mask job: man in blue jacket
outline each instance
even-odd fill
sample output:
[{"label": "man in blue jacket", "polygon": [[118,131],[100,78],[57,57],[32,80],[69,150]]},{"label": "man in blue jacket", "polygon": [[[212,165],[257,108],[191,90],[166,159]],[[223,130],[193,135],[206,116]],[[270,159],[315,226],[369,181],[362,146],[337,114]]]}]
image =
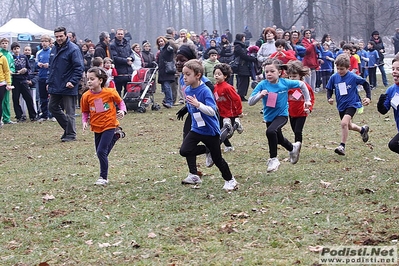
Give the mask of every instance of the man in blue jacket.
[{"label": "man in blue jacket", "polygon": [[60,126],[64,129],[64,133],[61,138],[62,142],[76,141],[76,129],[75,112],[76,98],[78,94],[78,86],[84,70],[84,66],[82,54],[78,46],[70,41],[67,35],[66,27],[57,27],[54,31],[56,42],[52,49],[50,54],[49,73],[47,81],[48,91],[50,95],[49,106],[49,110],[56,119]]}]

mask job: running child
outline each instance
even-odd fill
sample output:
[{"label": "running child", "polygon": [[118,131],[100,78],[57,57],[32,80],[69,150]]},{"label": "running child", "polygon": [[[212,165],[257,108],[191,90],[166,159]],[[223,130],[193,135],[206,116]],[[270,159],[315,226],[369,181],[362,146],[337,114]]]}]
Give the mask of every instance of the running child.
[{"label": "running child", "polygon": [[239,117],[242,117],[242,105],[240,96],[237,93],[234,87],[227,82],[229,79],[232,73],[231,67],[228,64],[222,63],[215,65],[213,73],[216,83],[214,87],[214,94],[219,112],[220,116],[220,121],[221,133],[220,140],[225,144],[224,152],[234,151],[234,148],[231,144],[229,140],[233,134],[236,129],[239,134],[243,133],[243,128]]},{"label": "running child", "polygon": [[[186,158],[189,170],[188,177],[181,182],[184,184],[197,184],[203,182],[197,174],[196,156],[202,154],[206,154],[206,147],[208,147],[214,163],[219,169],[225,181],[223,189],[228,191],[235,190],[238,184],[233,176],[227,163],[222,157],[220,147],[220,128],[216,110],[217,108],[214,97],[209,89],[201,80],[204,70],[200,60],[193,59],[186,62],[183,68],[184,82],[186,86],[185,92],[188,111],[192,119],[191,130],[184,139],[180,149],[180,155]],[[206,145],[198,145],[199,141]]]},{"label": "running child", "polygon": [[[314,104],[315,99],[313,91],[310,85],[305,82],[305,84],[307,87],[310,95],[311,105],[307,108],[304,107],[305,100],[303,94],[299,88],[290,89],[288,92],[289,118],[292,131],[293,130],[295,138],[295,143],[302,143],[303,138],[303,134],[302,134],[305,122],[308,115],[312,111]],[[296,60],[288,62],[287,67],[287,73],[288,77],[292,80],[299,80],[303,81],[305,76],[309,74],[309,68],[304,66],[301,61]]]},{"label": "running child", "polygon": [[[386,90],[385,94],[381,94],[378,102],[377,107],[378,111],[382,114],[386,114],[392,106],[396,124],[398,131],[399,131],[399,100],[399,57],[395,57],[392,61],[392,73],[394,84]],[[399,133],[391,139],[388,145],[389,149],[395,153],[399,153]]]},{"label": "running child", "polygon": [[[353,123],[352,120],[358,108],[369,105],[371,99],[371,95],[369,83],[364,79],[349,70],[350,66],[350,57],[346,54],[341,54],[336,59],[335,63],[338,71],[332,75],[327,85],[327,97],[328,103],[332,105],[335,101],[332,97],[333,93],[335,93],[337,105],[341,121],[341,143],[334,151],[339,155],[345,155],[345,145],[348,138],[349,130],[358,131],[361,135],[363,142],[367,142],[369,138],[368,134],[369,130],[369,126],[365,125],[361,127]],[[366,93],[366,96],[362,101],[359,95],[357,87],[358,85],[362,85]]]},{"label": "running child", "polygon": [[266,123],[266,134],[268,141],[270,158],[267,164],[267,172],[272,172],[277,170],[280,164],[280,163],[277,157],[277,144],[281,145],[290,152],[290,161],[294,164],[298,162],[301,145],[299,141],[293,144],[284,137],[282,133],[282,127],[288,122],[288,90],[300,87],[305,101],[305,108],[309,108],[311,105],[310,97],[308,89],[304,82],[297,80],[291,80],[280,78],[283,69],[282,62],[276,59],[267,59],[264,63],[264,70],[266,79],[261,81],[254,89],[248,102],[250,106],[255,105],[261,98],[263,102],[263,110],[264,120]]},{"label": "running child", "polygon": [[[122,119],[126,113],[126,107],[124,102],[115,89],[104,87],[107,80],[107,75],[104,69],[100,67],[93,67],[88,70],[87,75],[87,83],[89,90],[82,95],[81,102],[82,118],[83,132],[87,129],[90,123],[91,130],[94,134],[95,146],[98,159],[100,163],[100,178],[94,183],[97,185],[104,185],[108,184],[108,156],[116,142],[120,138],[124,138],[125,134],[122,130],[117,119]],[[119,110],[117,112],[115,104],[118,106]]]}]

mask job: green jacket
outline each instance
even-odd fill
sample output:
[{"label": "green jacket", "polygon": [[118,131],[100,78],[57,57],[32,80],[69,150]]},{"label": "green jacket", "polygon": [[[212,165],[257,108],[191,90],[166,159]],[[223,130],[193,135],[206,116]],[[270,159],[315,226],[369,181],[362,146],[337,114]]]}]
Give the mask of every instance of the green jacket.
[{"label": "green jacket", "polygon": [[11,73],[15,73],[15,70],[14,59],[11,52],[5,49],[1,48],[0,47],[0,51],[6,58],[7,59],[10,70]]},{"label": "green jacket", "polygon": [[206,61],[203,61],[204,72],[204,76],[205,76],[214,84],[216,83],[216,79],[215,81],[213,73],[214,67],[215,65],[221,63],[217,60],[214,62],[213,62],[208,59],[204,60]]}]

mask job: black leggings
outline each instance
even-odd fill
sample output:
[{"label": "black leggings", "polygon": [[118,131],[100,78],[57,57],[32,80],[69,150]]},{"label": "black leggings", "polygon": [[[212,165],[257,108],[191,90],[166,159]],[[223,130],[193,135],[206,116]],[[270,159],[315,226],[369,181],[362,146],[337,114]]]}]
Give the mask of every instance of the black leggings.
[{"label": "black leggings", "polygon": [[306,116],[300,117],[293,117],[289,116],[291,128],[293,130],[295,138],[295,142],[300,141],[298,142],[302,142],[303,138],[302,132],[303,132],[304,125],[306,120]]},{"label": "black leggings", "polygon": [[393,138],[392,138],[388,145],[389,149],[394,152],[399,154],[399,133]]},{"label": "black leggings", "polygon": [[292,151],[293,147],[292,143],[286,139],[283,135],[281,130],[284,125],[288,122],[288,117],[284,116],[278,116],[271,122],[266,122],[266,136],[268,140],[269,149],[270,157],[271,158],[277,157],[277,145],[279,144],[289,151]]},{"label": "black leggings", "polygon": [[[187,158],[186,159],[188,166],[189,172],[193,174],[197,174],[196,156],[206,153],[206,147],[208,147],[212,157],[213,162],[219,169],[221,173],[223,178],[228,181],[232,179],[232,175],[230,171],[229,167],[226,161],[222,157],[220,147],[220,136],[218,135],[213,136],[203,135],[190,131],[184,139],[180,149],[180,155]],[[199,141],[206,145],[198,145]]]}]

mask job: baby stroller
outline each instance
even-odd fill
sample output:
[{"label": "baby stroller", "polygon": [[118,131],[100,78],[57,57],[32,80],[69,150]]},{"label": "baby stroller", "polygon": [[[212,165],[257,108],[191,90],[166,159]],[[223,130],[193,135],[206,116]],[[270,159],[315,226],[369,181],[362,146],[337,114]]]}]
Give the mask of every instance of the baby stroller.
[{"label": "baby stroller", "polygon": [[142,68],[134,72],[132,76],[132,81],[127,84],[126,92],[123,98],[127,108],[127,110],[131,110],[136,111],[141,113],[145,113],[148,106],[152,104],[151,109],[156,111],[160,110],[160,105],[155,102],[154,98],[154,94],[156,89],[155,82],[155,76],[158,70],[158,65],[155,65],[155,68]]}]

